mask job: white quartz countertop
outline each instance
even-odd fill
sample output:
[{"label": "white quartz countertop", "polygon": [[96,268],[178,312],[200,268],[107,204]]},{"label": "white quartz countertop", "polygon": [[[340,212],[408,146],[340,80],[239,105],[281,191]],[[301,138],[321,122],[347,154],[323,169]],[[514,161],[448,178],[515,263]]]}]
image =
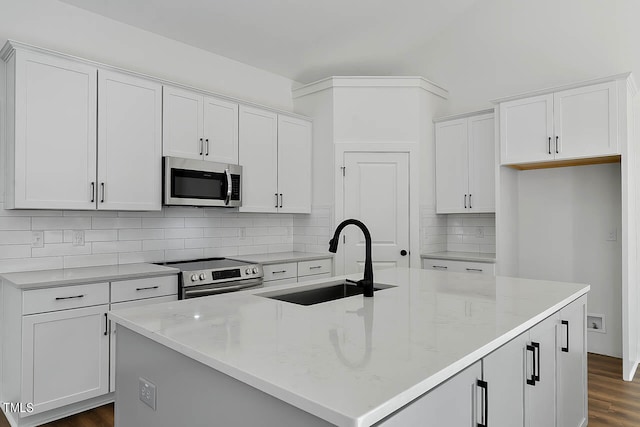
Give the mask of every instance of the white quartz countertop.
[{"label": "white quartz countertop", "polygon": [[177,274],[179,270],[175,268],[146,263],[138,263],[134,264],[127,264],[103,266],[47,270],[7,273],[0,275],[3,282],[20,289],[33,289],[49,287],[83,284],[95,282],[113,281],[143,277],[164,276],[173,274]]},{"label": "white quartz countertop", "polygon": [[297,291],[320,286],[322,281],[239,292],[118,311],[109,314],[112,320],[140,334],[338,426],[370,426],[399,409],[587,292],[588,285],[415,269],[391,269],[376,272],[374,281],[398,286],[376,292],[373,298],[356,296],[310,306],[302,306],[259,296],[295,287]]},{"label": "white quartz countertop", "polygon": [[281,252],[279,253],[266,253],[262,254],[240,255],[232,258],[239,260],[256,263],[260,263],[264,265],[289,262],[293,262],[313,260],[333,258],[333,254],[328,252],[326,253],[291,252]]},{"label": "white quartz countertop", "polygon": [[440,252],[428,253],[421,254],[421,259],[439,259],[443,260],[466,261],[476,262],[495,263],[496,261],[496,257],[495,253],[481,253],[465,252],[445,251]]}]

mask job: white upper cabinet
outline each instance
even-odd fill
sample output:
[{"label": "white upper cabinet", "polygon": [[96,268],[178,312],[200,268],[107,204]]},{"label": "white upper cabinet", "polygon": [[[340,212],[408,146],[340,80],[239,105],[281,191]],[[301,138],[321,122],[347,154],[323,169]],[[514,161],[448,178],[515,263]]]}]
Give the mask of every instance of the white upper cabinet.
[{"label": "white upper cabinet", "polygon": [[98,209],[119,210],[161,210],[162,158],[162,86],[158,83],[115,72],[99,70],[98,75],[98,170],[97,189]]},{"label": "white upper cabinet", "polygon": [[169,86],[164,86],[163,105],[163,155],[168,156],[206,160],[234,164],[238,164],[238,104],[207,96],[197,93]]},{"label": "white upper cabinet", "polygon": [[495,212],[495,152],[494,129],[494,115],[490,113],[444,121],[436,123],[436,205],[437,213]]},{"label": "white upper cabinet", "polygon": [[618,86],[616,80],[526,98],[500,102],[500,128],[501,164],[508,165],[610,156],[620,154],[618,143],[618,117],[617,94]]},{"label": "white upper cabinet", "polygon": [[242,212],[262,212],[311,213],[311,123],[305,120],[277,114],[252,107],[240,106],[239,137],[239,158],[243,171],[243,179]]},{"label": "white upper cabinet", "polygon": [[310,213],[311,209],[311,152],[312,124],[308,121],[282,115],[278,115],[278,190],[280,202],[278,206],[279,212],[288,213]]},{"label": "white upper cabinet", "polygon": [[15,50],[7,62],[7,148],[6,207],[25,209],[95,209],[93,192],[96,179],[96,131],[97,69],[84,64],[32,52]]},{"label": "white upper cabinet", "polygon": [[278,161],[278,141],[277,137],[278,123],[277,114],[267,111],[245,106],[240,106],[239,121],[240,127],[239,144],[240,164],[243,168],[242,199],[242,206],[239,211],[252,212],[278,212],[279,202],[277,173]]}]

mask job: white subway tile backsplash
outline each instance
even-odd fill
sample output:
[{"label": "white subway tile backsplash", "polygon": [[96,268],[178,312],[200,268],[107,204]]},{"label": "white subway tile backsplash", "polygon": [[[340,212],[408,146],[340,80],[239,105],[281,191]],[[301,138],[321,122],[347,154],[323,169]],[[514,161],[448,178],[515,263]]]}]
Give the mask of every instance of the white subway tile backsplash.
[{"label": "white subway tile backsplash", "polygon": [[156,229],[152,228],[146,229],[141,229],[123,229],[117,230],[117,239],[122,240],[142,240],[161,239],[165,238],[165,229]]},{"label": "white subway tile backsplash", "polygon": [[85,267],[93,266],[112,265],[118,263],[118,255],[114,253],[115,254],[100,254],[84,255],[64,256],[64,268],[68,268]]},{"label": "white subway tile backsplash", "polygon": [[30,257],[31,255],[31,245],[9,244],[11,245],[0,245],[0,259],[10,259]]},{"label": "white subway tile backsplash", "polygon": [[222,219],[215,217],[206,217],[202,218],[185,218],[184,227],[191,228],[216,228],[222,226]]},{"label": "white subway tile backsplash", "polygon": [[97,254],[111,253],[128,252],[137,252],[142,250],[142,241],[111,241],[109,242],[97,242],[91,243],[92,249],[92,253]]},{"label": "white subway tile backsplash", "polygon": [[204,217],[204,209],[200,208],[192,207],[165,207],[164,212],[164,217],[178,217],[182,218],[193,217]]},{"label": "white subway tile backsplash", "polygon": [[56,257],[50,257],[28,258],[16,259],[0,260],[0,273],[34,270],[59,269],[63,268],[63,256],[58,256]]},{"label": "white subway tile backsplash", "polygon": [[175,261],[192,259],[203,258],[204,254],[203,249],[180,249],[176,250],[165,250],[165,261]]},{"label": "white subway tile backsplash", "polygon": [[[105,218],[96,217],[92,218],[91,227],[87,227],[85,228],[102,229],[114,229],[137,228],[142,228],[142,221],[140,217],[134,218],[124,218],[120,217],[116,218]],[[74,228],[74,227],[64,227],[67,228]],[[78,228],[82,227],[75,227]]]},{"label": "white subway tile backsplash", "polygon": [[[215,248],[207,248],[203,249],[205,257],[229,257],[238,256],[239,251],[239,247],[219,247]],[[261,252],[267,252],[262,250]]]},{"label": "white subway tile backsplash", "polygon": [[28,217],[0,217],[0,230],[31,230],[31,222],[32,218]]},{"label": "white subway tile backsplash", "polygon": [[208,237],[234,237],[238,236],[239,232],[239,228],[203,228],[203,237],[207,238]]},{"label": "white subway tile backsplash", "polygon": [[117,211],[110,211],[94,210],[92,211],[64,211],[62,216],[69,217],[117,217]]},{"label": "white subway tile backsplash", "polygon": [[171,229],[164,229],[164,238],[169,239],[180,239],[195,238],[199,238],[203,237],[203,228],[175,228]]},{"label": "white subway tile backsplash", "polygon": [[[61,230],[45,230],[44,233],[44,243],[61,243],[65,241],[64,238],[64,232]],[[70,237],[69,242],[71,242],[72,241]]]},{"label": "white subway tile backsplash", "polygon": [[91,244],[86,244],[83,246],[75,246],[71,243],[60,243],[46,244],[41,248],[31,248],[31,257],[38,257],[62,256],[71,255],[86,255],[91,254]]},{"label": "white subway tile backsplash", "polygon": [[32,231],[0,231],[0,245],[28,244],[31,244],[32,238]]},{"label": "white subway tile backsplash", "polygon": [[[495,249],[495,214],[460,214],[438,215],[429,207],[422,206],[421,211],[421,222],[422,234],[421,249],[423,253],[445,251],[483,252],[492,253]],[[437,237],[443,235],[444,239]]]},{"label": "white subway tile backsplash", "polygon": [[185,218],[142,218],[142,228],[183,228],[185,225]]},{"label": "white subway tile backsplash", "polygon": [[117,254],[118,258],[118,264],[142,263],[145,262],[161,262],[165,260],[164,250],[160,250],[158,251],[135,252],[121,253]]},{"label": "white subway tile backsplash", "polygon": [[184,239],[164,239],[162,240],[144,240],[142,243],[142,251],[150,251],[172,249],[185,249]]},{"label": "white subway tile backsplash", "polygon": [[32,230],[49,230],[72,229],[87,229],[91,228],[91,224],[92,218],[84,216],[82,217],[36,217],[32,218]]},{"label": "white subway tile backsplash", "polygon": [[254,219],[252,218],[222,218],[222,226],[225,227],[250,227],[254,225]]},{"label": "white subway tile backsplash", "polygon": [[150,217],[156,218],[165,216],[163,211],[150,211],[146,212],[132,211],[119,211],[117,216],[123,218],[152,218]]}]

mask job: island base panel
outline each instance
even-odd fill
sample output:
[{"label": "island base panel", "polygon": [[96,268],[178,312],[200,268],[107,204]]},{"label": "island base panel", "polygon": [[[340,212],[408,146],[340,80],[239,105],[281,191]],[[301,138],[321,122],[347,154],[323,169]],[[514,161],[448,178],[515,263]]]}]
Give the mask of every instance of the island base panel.
[{"label": "island base panel", "polygon": [[[117,334],[116,359],[117,368],[116,373],[115,427],[172,427],[181,425],[193,427],[209,427],[214,426],[237,427],[255,426],[268,427],[297,426],[314,427],[326,427],[332,424],[226,375],[119,325]],[[140,376],[156,385],[156,411],[152,410],[139,399],[138,390]]]}]

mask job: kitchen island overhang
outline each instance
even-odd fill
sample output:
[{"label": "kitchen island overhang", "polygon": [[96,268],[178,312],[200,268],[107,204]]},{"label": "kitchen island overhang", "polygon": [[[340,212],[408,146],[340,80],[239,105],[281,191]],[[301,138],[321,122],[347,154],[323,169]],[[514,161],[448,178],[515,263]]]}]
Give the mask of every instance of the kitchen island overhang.
[{"label": "kitchen island overhang", "polygon": [[[376,292],[373,299],[357,296],[310,306],[300,306],[259,296],[265,289],[158,305],[136,310],[123,310],[110,314],[112,320],[128,330],[118,334],[116,413],[117,425],[145,425],[143,419],[157,417],[168,422],[168,414],[189,411],[177,398],[206,394],[191,422],[210,422],[215,402],[232,414],[264,411],[259,419],[265,422],[271,411],[282,426],[282,418],[311,414],[319,425],[370,426],[392,414],[588,292],[587,285],[407,269],[393,269],[376,272],[376,282],[398,286]],[[198,390],[187,385],[179,386],[179,376],[166,375],[158,385],[158,403],[156,411],[143,406],[137,398],[139,376],[154,383],[154,375],[162,377],[159,360],[148,360],[162,355],[176,356],[165,361],[163,372],[185,372],[196,366],[202,381],[205,369],[212,371],[209,384],[205,380]],[[220,376],[242,383],[241,394],[228,402],[219,396],[230,395],[230,384],[218,390],[215,383],[221,383]],[[146,359],[130,360],[132,355],[146,353],[140,348],[130,353],[136,343],[154,348]],[[248,392],[249,387],[266,395],[249,405]],[[302,286],[286,285],[271,290],[320,286],[320,282]],[[176,387],[175,398],[167,400],[170,387]],[[286,403],[287,411],[272,401]],[[213,412],[219,416],[225,415],[218,408]]]}]

